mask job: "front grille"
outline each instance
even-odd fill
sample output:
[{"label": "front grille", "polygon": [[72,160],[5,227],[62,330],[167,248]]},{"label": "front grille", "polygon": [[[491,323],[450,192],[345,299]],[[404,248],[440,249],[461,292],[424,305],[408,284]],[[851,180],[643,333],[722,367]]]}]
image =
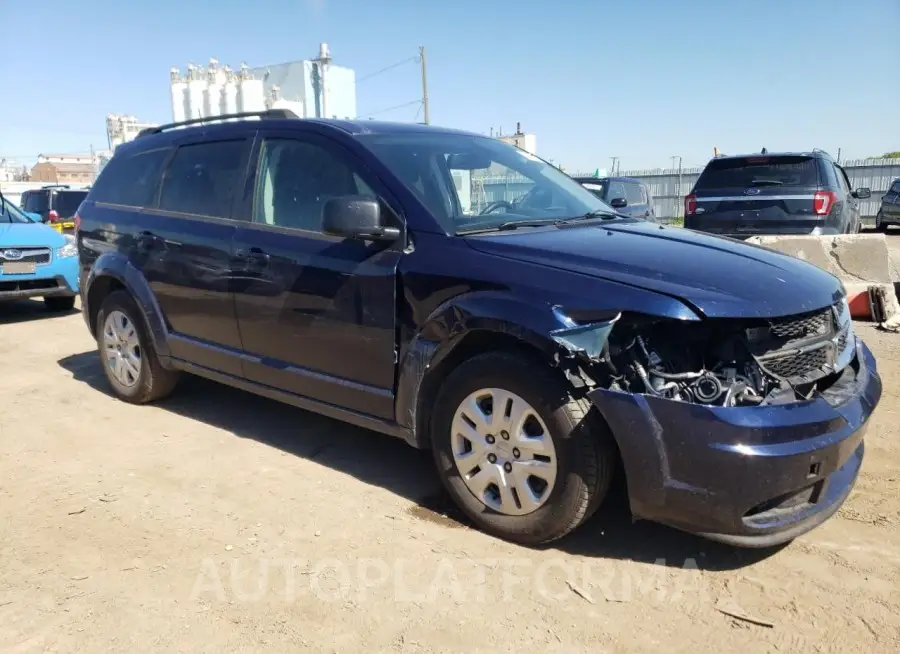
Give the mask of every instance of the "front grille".
[{"label": "front grille", "polygon": [[824,346],[813,350],[771,359],[764,362],[764,366],[774,375],[785,378],[803,377],[822,369],[829,361],[830,347]]},{"label": "front grille", "polygon": [[826,309],[787,317],[771,321],[770,331],[773,336],[780,339],[793,340],[828,334],[832,327],[832,311],[830,307]]},{"label": "front grille", "polygon": [[842,301],[827,308],[780,318],[766,320],[746,330],[747,341],[759,364],[772,375],[794,382],[810,382],[832,372],[840,354],[847,348],[849,328],[844,322],[850,320],[845,314],[847,309]]},{"label": "front grille", "polygon": [[7,247],[0,249],[0,266],[5,262],[19,262],[34,263],[38,265],[46,264],[50,263],[51,257],[51,253],[50,249],[45,247],[37,248],[22,247],[22,248]]}]

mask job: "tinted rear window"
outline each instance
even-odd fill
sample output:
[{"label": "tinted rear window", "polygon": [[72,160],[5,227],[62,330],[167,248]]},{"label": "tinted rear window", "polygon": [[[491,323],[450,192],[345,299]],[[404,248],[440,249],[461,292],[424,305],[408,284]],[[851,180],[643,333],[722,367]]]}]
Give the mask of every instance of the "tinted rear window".
[{"label": "tinted rear window", "polygon": [[56,193],[54,200],[54,208],[61,217],[69,217],[74,216],[80,205],[87,196],[87,191],[60,191]]},{"label": "tinted rear window", "polygon": [[769,186],[814,186],[818,184],[818,175],[816,161],[813,157],[795,156],[772,157],[760,156],[756,157],[733,158],[713,160],[707,166],[695,185],[695,190],[706,189],[764,187]]},{"label": "tinted rear window", "polygon": [[33,213],[41,213],[48,210],[48,192],[41,192],[39,193],[29,193],[25,198],[22,204],[24,210]]},{"label": "tinted rear window", "polygon": [[99,202],[138,207],[151,207],[155,205],[155,195],[159,184],[161,169],[170,151],[169,149],[159,149],[131,155],[114,156],[104,168],[92,191],[92,200]]},{"label": "tinted rear window", "polygon": [[245,152],[250,147],[246,140],[209,142],[180,146],[167,169],[160,197],[160,209],[184,213],[226,218],[230,217],[233,197],[236,189],[243,180],[242,164]]}]

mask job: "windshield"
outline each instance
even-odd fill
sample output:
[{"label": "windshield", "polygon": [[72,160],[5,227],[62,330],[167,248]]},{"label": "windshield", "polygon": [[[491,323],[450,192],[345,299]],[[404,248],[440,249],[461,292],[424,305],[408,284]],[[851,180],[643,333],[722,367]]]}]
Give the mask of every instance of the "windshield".
[{"label": "windshield", "polygon": [[0,194],[0,223],[34,223],[22,210]]},{"label": "windshield", "polygon": [[614,210],[561,171],[531,154],[495,139],[473,135],[423,132],[363,135],[358,139],[379,157],[429,209],[449,234],[527,223],[575,218],[595,212],[614,212]]}]

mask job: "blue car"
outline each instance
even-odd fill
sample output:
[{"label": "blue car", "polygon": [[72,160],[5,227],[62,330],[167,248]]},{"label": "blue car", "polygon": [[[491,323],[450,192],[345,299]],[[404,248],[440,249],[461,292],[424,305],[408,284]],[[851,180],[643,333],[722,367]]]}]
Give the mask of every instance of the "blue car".
[{"label": "blue car", "polygon": [[78,268],[77,247],[74,237],[61,234],[52,228],[40,222],[40,216],[27,213],[7,200],[0,193],[0,301],[36,297],[43,297],[46,307],[53,311],[68,311],[73,309],[78,291]]}]

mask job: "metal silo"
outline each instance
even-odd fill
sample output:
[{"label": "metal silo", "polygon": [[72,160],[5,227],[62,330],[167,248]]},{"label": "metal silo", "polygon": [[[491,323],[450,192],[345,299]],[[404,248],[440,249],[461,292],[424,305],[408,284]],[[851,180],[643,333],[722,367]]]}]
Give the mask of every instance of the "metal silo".
[{"label": "metal silo", "polygon": [[241,67],[238,84],[238,106],[240,112],[249,112],[264,111],[266,107],[264,88],[264,84],[262,80],[253,79],[247,64],[241,64]]},{"label": "metal silo", "polygon": [[207,85],[201,70],[196,66],[189,64],[187,74],[188,79],[187,86],[187,118],[190,119],[203,117],[203,113],[204,91]]},{"label": "metal silo", "polygon": [[222,114],[222,103],[221,101],[222,89],[225,76],[223,71],[218,67],[218,61],[214,58],[210,60],[206,73],[207,84],[204,89],[203,104],[203,116],[208,117]]},{"label": "metal silo", "polygon": [[221,93],[221,102],[222,114],[232,114],[238,112],[238,90],[236,76],[227,65],[223,71],[225,80],[222,86]]},{"label": "metal silo", "polygon": [[178,68],[172,68],[170,71],[170,83],[171,101],[173,122],[180,122],[185,120],[186,110],[186,91],[187,85],[182,77]]}]

